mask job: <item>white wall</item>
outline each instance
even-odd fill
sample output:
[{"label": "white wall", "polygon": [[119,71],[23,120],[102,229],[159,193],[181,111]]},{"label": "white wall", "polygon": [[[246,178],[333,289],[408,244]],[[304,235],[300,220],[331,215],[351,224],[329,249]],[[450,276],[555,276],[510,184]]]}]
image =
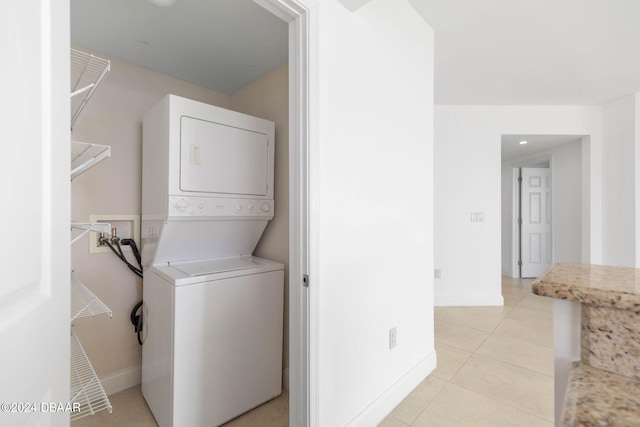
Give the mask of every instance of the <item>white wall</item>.
[{"label": "white wall", "polygon": [[603,245],[604,249],[603,262],[608,265],[612,265],[632,267],[636,267],[636,174],[635,169],[637,165],[635,158],[637,150],[636,131],[636,95],[630,95],[611,102],[603,106],[603,135],[605,143],[605,149],[603,153],[603,217],[604,221],[603,236]]},{"label": "white wall", "polygon": [[[503,303],[501,292],[501,173],[501,134],[516,134],[590,135],[591,162],[589,168],[591,176],[589,205],[590,221],[588,232],[591,236],[590,260],[595,263],[600,262],[602,233],[601,194],[601,178],[602,170],[600,162],[602,146],[601,107],[537,106],[442,106],[435,108],[435,183],[435,267],[441,269],[443,277],[435,282],[435,305],[499,305]],[[471,211],[484,212],[484,222],[470,222]]]},{"label": "white wall", "polygon": [[582,140],[561,146],[554,150],[551,159],[552,189],[552,209],[553,215],[552,220],[553,262],[583,262],[582,253]]},{"label": "white wall", "polygon": [[635,190],[634,194],[635,198],[635,249],[636,247],[635,256],[635,266],[636,268],[640,267],[640,92],[634,95],[635,101],[635,115],[634,119],[635,127],[635,145],[634,143],[635,151],[634,159],[635,161],[634,168],[635,178],[634,176]]},{"label": "white wall", "polygon": [[[318,426],[375,425],[435,367],[433,320],[433,32],[405,0],[374,0],[352,13],[335,0],[323,0],[319,6],[318,63],[319,114],[318,227],[318,272],[310,279],[319,299],[319,341],[317,350],[318,394]],[[389,349],[389,330],[397,327],[397,348]]]}]

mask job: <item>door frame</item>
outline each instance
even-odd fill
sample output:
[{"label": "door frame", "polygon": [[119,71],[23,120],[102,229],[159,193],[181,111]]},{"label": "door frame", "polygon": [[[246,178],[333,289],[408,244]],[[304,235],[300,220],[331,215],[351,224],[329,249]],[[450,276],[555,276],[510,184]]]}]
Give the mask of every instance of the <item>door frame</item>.
[{"label": "door frame", "polygon": [[519,262],[521,255],[520,223],[518,222],[520,214],[520,185],[519,181],[520,173],[520,167],[512,166],[512,181],[513,185],[512,190],[513,195],[512,212],[511,210],[512,225],[511,266],[511,276],[514,278],[520,278],[520,269]]},{"label": "door frame", "polygon": [[317,187],[317,154],[314,131],[316,114],[315,103],[317,91],[315,81],[317,20],[315,0],[253,0],[289,25],[289,201],[289,366],[289,421],[292,426],[318,426],[317,359],[318,326],[317,289],[309,278],[316,269],[318,251],[311,242],[317,242],[314,223],[315,202],[313,196]]}]

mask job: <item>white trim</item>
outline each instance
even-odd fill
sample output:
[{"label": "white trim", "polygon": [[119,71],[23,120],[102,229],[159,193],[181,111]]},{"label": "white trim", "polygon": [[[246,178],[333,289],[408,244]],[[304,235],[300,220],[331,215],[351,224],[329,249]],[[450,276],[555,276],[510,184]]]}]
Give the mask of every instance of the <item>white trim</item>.
[{"label": "white trim", "polygon": [[300,14],[299,9],[295,3],[279,0],[253,0],[254,2],[273,14],[274,15],[287,23],[294,22]]},{"label": "white trim", "polygon": [[462,294],[460,295],[455,295],[435,296],[434,302],[434,306],[500,306],[504,306],[504,299],[501,294],[489,295],[474,295]]},{"label": "white trim", "polygon": [[437,367],[437,356],[435,351],[433,351],[419,362],[361,412],[346,424],[349,427],[367,427],[377,425],[381,421],[414,389]]},{"label": "white trim", "polygon": [[138,365],[115,372],[100,378],[103,387],[108,396],[135,386],[141,383],[141,365]]},{"label": "white trim", "polygon": [[512,227],[512,243],[511,264],[512,268],[510,274],[511,278],[519,278],[520,276],[518,262],[519,258],[520,240],[520,231],[518,221],[520,208],[519,204],[520,188],[518,180],[520,168],[514,167],[512,170],[513,175],[512,186],[512,194],[513,200],[511,217]]},{"label": "white trim", "polygon": [[289,382],[289,368],[287,367],[283,369],[283,389],[288,392],[290,391]]},{"label": "white trim", "polygon": [[311,100],[317,98],[312,81],[313,67],[312,60],[315,56],[315,35],[316,3],[311,0],[253,0],[289,24],[289,178],[290,223],[289,228],[289,368],[286,372],[289,391],[289,417],[290,425],[303,427],[318,425],[317,403],[313,404],[309,396],[317,396],[317,362],[310,349],[317,349],[317,327],[312,329],[309,325],[317,325],[317,311],[309,308],[317,305],[317,292],[309,292],[301,283],[303,274],[310,275],[312,284],[317,282],[317,277],[312,276],[312,265],[317,265],[317,260],[310,258],[310,240],[314,239],[310,234],[310,199],[315,180],[312,175],[314,158],[313,153],[312,122],[317,116]]}]

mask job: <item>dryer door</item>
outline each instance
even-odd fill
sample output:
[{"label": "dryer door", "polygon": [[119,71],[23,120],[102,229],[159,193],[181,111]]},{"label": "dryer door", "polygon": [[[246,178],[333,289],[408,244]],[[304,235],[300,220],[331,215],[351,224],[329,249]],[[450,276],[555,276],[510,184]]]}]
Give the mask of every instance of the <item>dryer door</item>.
[{"label": "dryer door", "polygon": [[268,189],[269,139],[266,134],[185,116],[182,116],[181,124],[180,190],[187,192],[200,192],[225,196],[235,195],[266,196]]}]

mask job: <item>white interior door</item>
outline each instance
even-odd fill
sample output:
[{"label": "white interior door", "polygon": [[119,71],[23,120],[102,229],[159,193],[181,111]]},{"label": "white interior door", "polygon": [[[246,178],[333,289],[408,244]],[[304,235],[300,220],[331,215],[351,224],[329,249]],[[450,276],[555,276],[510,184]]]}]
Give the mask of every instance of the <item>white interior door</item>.
[{"label": "white interior door", "polygon": [[0,376],[0,426],[63,426],[69,424],[69,413],[62,407],[49,405],[66,404],[69,400],[69,240],[70,181],[69,102],[69,0],[0,1],[0,55],[5,61],[0,70],[0,110],[2,114],[2,142],[0,146],[0,183],[3,201],[0,211],[4,244],[0,245],[0,338],[2,344]]},{"label": "white interior door", "polygon": [[551,205],[551,174],[549,168],[521,168],[522,179],[521,196],[521,276],[526,278],[537,277],[542,274],[550,267],[552,260]]}]

